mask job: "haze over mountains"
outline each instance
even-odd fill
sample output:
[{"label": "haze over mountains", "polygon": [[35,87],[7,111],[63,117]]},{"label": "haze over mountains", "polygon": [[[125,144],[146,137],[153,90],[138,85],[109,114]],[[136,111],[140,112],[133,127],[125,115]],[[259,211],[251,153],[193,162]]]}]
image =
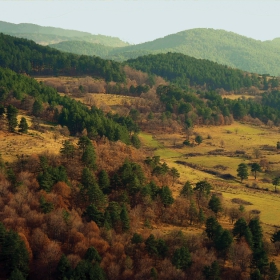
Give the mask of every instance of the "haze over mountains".
[{"label": "haze over mountains", "polygon": [[75,40],[101,44],[106,46],[119,47],[125,46],[129,45],[129,44],[120,40],[119,38],[102,35],[92,35],[91,33],[79,31],[62,29],[63,28],[45,27],[33,24],[26,23],[16,24],[0,21],[0,32],[17,37],[29,39],[34,41],[39,44],[43,45],[47,45],[57,43],[64,41]]},{"label": "haze over mountains", "polygon": [[245,37],[228,31],[202,28],[188,30],[173,34],[145,43],[134,45],[130,45],[116,38],[100,35],[92,35],[89,33],[50,27],[43,27],[31,24],[19,24],[19,25],[0,22],[0,32],[33,40],[40,44],[48,44],[52,47],[57,49],[63,51],[79,54],[100,56],[101,58],[121,61],[149,54],[176,52],[203,59],[208,59],[215,62],[244,70],[261,74],[269,74],[275,76],[280,76],[280,37],[270,41],[261,41]]}]

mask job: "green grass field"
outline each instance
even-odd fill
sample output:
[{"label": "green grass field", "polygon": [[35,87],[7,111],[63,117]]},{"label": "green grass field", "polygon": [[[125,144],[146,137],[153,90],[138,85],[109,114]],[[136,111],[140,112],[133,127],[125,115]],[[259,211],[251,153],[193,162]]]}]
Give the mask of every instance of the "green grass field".
[{"label": "green grass field", "polygon": [[[270,151],[263,149],[263,145],[267,145],[275,147],[280,135],[279,131],[275,128],[271,129],[267,127],[259,127],[238,123],[234,123],[233,125],[216,127],[199,127],[194,129],[194,132],[203,136],[204,140],[201,144],[193,147],[183,146],[184,135],[157,135],[153,138],[151,134],[144,133],[140,133],[140,138],[144,146],[153,148],[155,154],[160,156],[169,166],[177,168],[180,173],[178,184],[173,186],[174,195],[178,195],[183,183],[189,180],[194,184],[198,181],[208,179],[213,185],[224,186],[216,190],[223,192],[224,202],[227,207],[232,206],[231,198],[239,198],[251,202],[252,205],[246,206],[246,210],[257,210],[261,211],[260,217],[265,227],[266,233],[271,233],[274,225],[280,225],[280,195],[273,193],[274,187],[269,181],[273,178],[265,172],[258,173],[255,181],[253,174],[249,173],[249,178],[240,183],[240,179],[236,177],[238,164],[244,162],[248,164],[252,162],[258,162],[262,159],[266,159],[270,163],[270,168],[276,172],[280,169],[280,157],[276,150]],[[195,168],[176,163],[177,160],[195,164],[200,168],[206,168],[212,170],[216,170],[217,165],[225,166],[226,170],[217,170],[222,173],[229,173],[237,178],[234,180],[225,180]],[[208,153],[217,149],[224,150],[224,155],[209,155]],[[256,182],[260,189],[246,188],[246,184],[251,185]],[[254,149],[259,149],[261,156],[256,159],[254,155]],[[240,150],[244,151],[245,155],[235,155],[235,150]],[[269,182],[262,182],[265,177]],[[174,136],[176,140],[177,145],[174,145]],[[194,156],[189,156],[189,154],[194,154]],[[268,188],[268,192],[263,190]]]}]

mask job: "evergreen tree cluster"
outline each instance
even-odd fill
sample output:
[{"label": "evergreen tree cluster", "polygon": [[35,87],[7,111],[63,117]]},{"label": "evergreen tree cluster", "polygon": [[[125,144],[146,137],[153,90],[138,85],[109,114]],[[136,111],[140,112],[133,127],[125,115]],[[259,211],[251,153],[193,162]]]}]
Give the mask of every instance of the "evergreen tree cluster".
[{"label": "evergreen tree cluster", "polygon": [[0,33],[0,67],[9,68],[18,73],[24,73],[32,75],[66,75],[70,76],[77,75],[90,75],[99,78],[104,78],[106,81],[125,82],[125,75],[119,63],[108,60],[104,60],[98,57],[94,57],[82,55],[81,56],[62,52],[51,48],[39,45],[29,40],[14,37]]},{"label": "evergreen tree cluster", "polygon": [[260,87],[260,82],[257,75],[253,74],[245,73],[241,70],[235,69],[204,59],[198,59],[185,55],[177,53],[169,53],[165,54],[148,55],[128,60],[126,63],[130,66],[142,71],[160,76],[177,85],[185,89],[186,89],[190,86],[195,86],[197,85],[202,86],[206,85],[208,90],[213,90],[219,88],[223,88],[226,90],[239,90],[240,88],[253,86]]},{"label": "evergreen tree cluster", "polygon": [[[131,137],[130,135],[132,131],[138,132],[139,129],[130,117],[122,117],[109,114],[108,116],[94,106],[90,109],[81,103],[65,96],[61,97],[55,90],[42,84],[31,78],[20,75],[8,69],[4,69],[0,67],[0,102],[4,104],[6,103],[9,96],[13,96],[22,101],[22,103],[27,96],[31,96],[35,100],[32,112],[35,116],[39,116],[42,112],[43,108],[42,103],[47,104],[48,109],[54,111],[55,120],[62,126],[67,126],[73,136],[74,134],[80,133],[85,129],[87,129],[88,134],[91,138],[97,135],[106,137],[112,141],[117,141],[119,140],[127,144],[131,144]],[[17,123],[15,116],[17,112],[15,108],[10,105],[9,110],[7,113],[11,131],[13,131]],[[137,146],[140,143],[134,142]],[[61,105],[63,109],[58,109]],[[4,111],[0,108],[0,112]]]},{"label": "evergreen tree cluster", "polygon": [[12,230],[7,230],[1,222],[0,225],[0,257],[1,269],[6,275],[10,279],[26,279],[29,272],[29,263],[30,257],[24,242],[17,233]]},{"label": "evergreen tree cluster", "polygon": [[[184,115],[185,126],[189,127],[198,122],[214,124],[224,124],[226,119],[232,116],[236,119],[239,120],[248,115],[253,118],[257,118],[266,124],[269,119],[276,124],[280,124],[280,114],[278,100],[280,94],[276,91],[272,93],[264,93],[263,97],[259,103],[251,99],[239,99],[231,100],[226,98],[222,98],[216,91],[211,91],[203,92],[198,90],[196,94],[191,90],[183,90],[179,87],[174,85],[167,85],[169,86],[160,85],[157,89],[157,94],[162,102],[165,104],[166,111],[180,115]],[[275,95],[275,102],[273,105],[273,99]],[[222,115],[223,121],[220,120]]]},{"label": "evergreen tree cluster", "polygon": [[250,247],[253,253],[252,260],[252,267],[259,270],[261,274],[265,274],[269,264],[268,259],[267,253],[264,247],[263,237],[262,230],[259,219],[255,218],[250,220],[248,225],[244,218],[240,218],[235,222],[233,230],[232,229],[233,236],[237,238],[237,240],[241,240],[241,238],[245,238],[246,241]]},{"label": "evergreen tree cluster", "polygon": [[80,261],[78,263],[74,269],[72,269],[69,259],[63,254],[60,259],[56,269],[56,279],[66,280],[75,279],[103,280],[107,279],[106,275],[102,268],[100,267],[100,263],[102,259],[97,250],[93,247],[87,248],[87,250],[83,259]]}]

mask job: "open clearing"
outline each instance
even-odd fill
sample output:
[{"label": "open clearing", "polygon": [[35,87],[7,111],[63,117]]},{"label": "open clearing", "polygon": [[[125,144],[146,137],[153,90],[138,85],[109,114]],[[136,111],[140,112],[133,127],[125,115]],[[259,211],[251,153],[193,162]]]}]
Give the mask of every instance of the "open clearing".
[{"label": "open clearing", "polygon": [[[194,184],[198,181],[207,179],[217,190],[222,193],[225,206],[230,208],[232,205],[231,198],[239,198],[252,203],[252,205],[245,206],[246,210],[259,210],[261,220],[264,225],[264,232],[271,234],[274,230],[276,226],[280,226],[280,195],[273,192],[274,187],[271,183],[271,179],[267,173],[263,172],[257,174],[257,181],[252,174],[241,184],[236,171],[238,164],[244,162],[248,164],[254,162],[259,162],[262,158],[270,162],[269,167],[276,172],[280,169],[280,156],[275,148],[277,142],[280,138],[279,130],[275,128],[259,127],[238,123],[237,122],[229,126],[201,127],[194,128],[194,132],[201,135],[205,139],[200,145],[196,145],[192,147],[182,145],[182,142],[186,139],[184,135],[152,135],[145,133],[140,133],[140,137],[144,145],[154,150],[155,154],[160,156],[162,161],[166,162],[169,166],[177,168],[180,173],[178,184],[173,187],[174,194],[178,195],[183,183],[188,180]],[[234,179],[227,180],[208,173],[209,170],[232,175]],[[259,189],[247,188],[246,185],[258,184]],[[257,159],[254,153],[254,149],[259,150],[261,155]],[[177,164],[178,161],[187,163],[189,165]],[[191,136],[191,143],[195,137]],[[210,154],[215,151],[219,154]],[[223,169],[216,168],[222,165]],[[243,151],[239,153],[235,151]],[[189,166],[193,163],[193,167]]]},{"label": "open clearing", "polygon": [[[27,134],[13,133],[5,132],[0,130],[0,152],[5,162],[11,162],[17,159],[17,156],[25,155],[29,156],[33,154],[39,154],[45,152],[56,154],[58,154],[62,145],[63,141],[68,138],[61,135],[59,137],[55,142],[54,137],[54,131],[53,127],[45,123],[43,123],[40,125],[46,128],[45,132],[39,132],[35,130],[29,129]],[[30,117],[25,115],[19,114],[17,118],[18,118],[18,123],[23,115],[26,118],[29,126],[31,125],[31,121]]]}]

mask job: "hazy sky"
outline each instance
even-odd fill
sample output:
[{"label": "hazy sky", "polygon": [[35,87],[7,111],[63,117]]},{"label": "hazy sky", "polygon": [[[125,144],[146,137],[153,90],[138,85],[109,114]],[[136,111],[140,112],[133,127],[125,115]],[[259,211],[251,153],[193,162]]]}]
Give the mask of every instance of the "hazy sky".
[{"label": "hazy sky", "polygon": [[197,0],[187,0],[183,1],[177,0],[128,0],[124,1],[112,0],[97,1],[93,0],[68,1],[64,0],[42,1],[33,0],[27,1],[22,1],[0,0],[0,20],[15,23],[32,23],[44,26],[50,26],[85,31],[95,34],[100,34],[114,36],[130,43],[139,43],[148,41],[187,29],[198,28],[211,28],[228,30],[243,35],[260,40],[270,40],[280,36],[280,0],[236,0],[232,1],[222,0],[207,0],[203,1]]}]

